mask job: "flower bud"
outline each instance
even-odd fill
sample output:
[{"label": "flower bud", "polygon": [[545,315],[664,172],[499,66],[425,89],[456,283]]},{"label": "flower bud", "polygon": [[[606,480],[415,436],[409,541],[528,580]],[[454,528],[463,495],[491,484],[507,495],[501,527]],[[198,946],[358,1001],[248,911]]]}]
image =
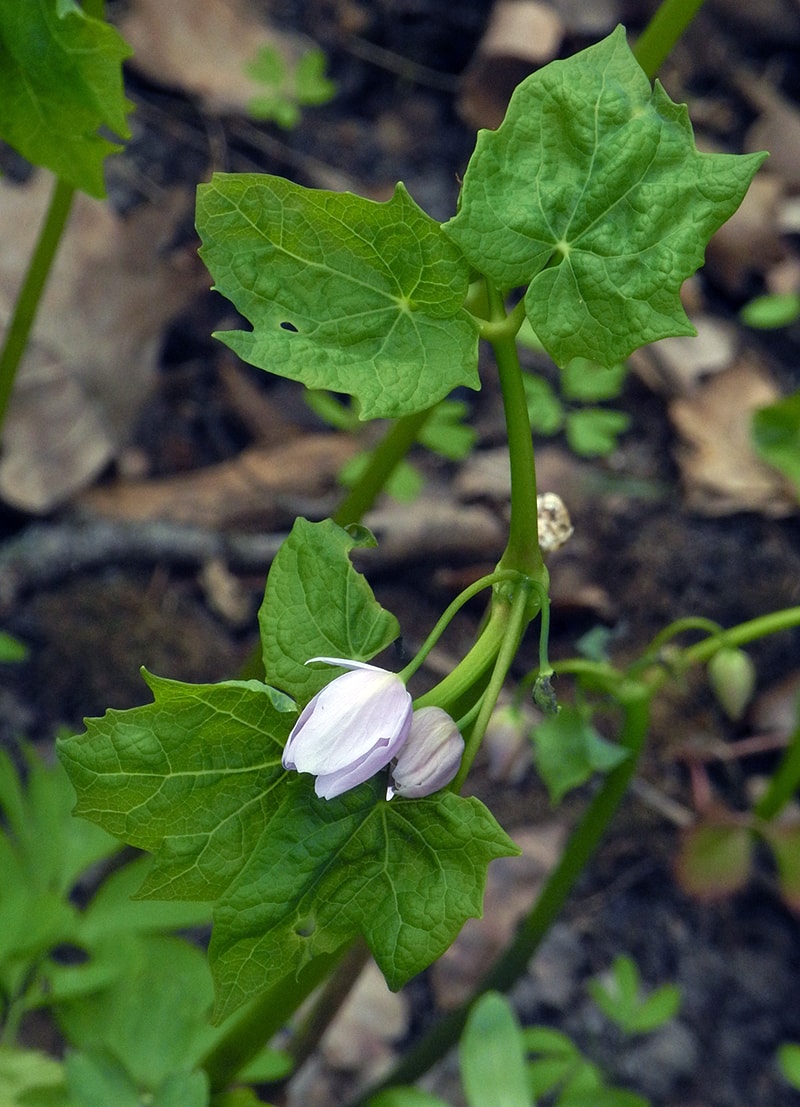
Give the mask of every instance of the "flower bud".
[{"label": "flower bud", "polygon": [[410,798],[420,798],[436,792],[451,782],[457,773],[464,750],[464,741],[451,717],[439,707],[425,707],[413,712],[408,738],[398,755],[391,773],[391,782],[387,792],[387,800],[396,794]]},{"label": "flower bud", "polygon": [[740,648],[723,647],[708,661],[707,672],[711,686],[718,702],[727,716],[734,721],[740,720],[752,696],[756,681],[755,667],[749,655]]},{"label": "flower bud", "polygon": [[283,768],[316,775],[315,792],[320,798],[331,799],[368,780],[397,756],[407,739],[411,727],[412,713],[411,696],[398,676],[383,669],[360,662],[343,659],[318,657],[311,659],[353,670],[332,680],[304,708],[287,740],[282,759]]}]

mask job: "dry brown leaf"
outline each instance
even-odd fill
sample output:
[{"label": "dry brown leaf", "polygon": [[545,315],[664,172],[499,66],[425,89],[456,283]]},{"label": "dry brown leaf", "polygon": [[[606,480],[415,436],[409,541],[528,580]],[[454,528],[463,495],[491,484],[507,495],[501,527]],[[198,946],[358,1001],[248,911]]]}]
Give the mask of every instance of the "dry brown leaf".
[{"label": "dry brown leaf", "polygon": [[696,336],[679,336],[665,338],[650,344],[631,359],[632,367],[652,390],[667,395],[689,395],[699,381],[730,366],[735,356],[737,347],[737,331],[734,325],[724,320],[708,315],[699,315],[691,318],[697,332]]},{"label": "dry brown leaf", "polygon": [[782,179],[792,191],[800,186],[800,113],[791,101],[784,98],[765,81],[741,77],[738,83],[760,113],[746,134],[744,146],[746,151],[770,151],[769,171]]},{"label": "dry brown leaf", "polygon": [[308,47],[302,38],[277,31],[267,25],[246,0],[134,0],[119,29],[135,51],[131,64],[154,82],[179,88],[201,99],[206,110],[218,114],[243,111],[253,98],[263,92],[263,86],[245,73],[245,68],[263,47],[273,47],[291,65]]},{"label": "dry brown leaf", "polygon": [[754,410],[779,400],[780,393],[761,366],[743,356],[730,368],[714,376],[688,396],[676,399],[669,405],[669,416],[683,440],[676,454],[683,478],[687,503],[690,508],[706,515],[717,516],[743,511],[755,511],[770,517],[781,517],[797,511],[797,503],[787,482],[778,472],[765,464],[754,453],[751,443],[751,421]]},{"label": "dry brown leaf", "polygon": [[754,178],[739,208],[713,236],[707,247],[705,265],[714,280],[732,294],[741,294],[746,288],[749,277],[753,274],[762,274],[784,256],[786,246],[781,240],[778,217],[784,186],[782,178],[762,169]]},{"label": "dry brown leaf", "polygon": [[221,530],[232,528],[255,528],[267,530],[286,525],[301,509],[333,488],[336,473],[357,448],[355,441],[339,434],[308,435],[277,448],[251,447],[234,459],[196,471],[159,479],[115,483],[86,490],[80,500],[81,506],[91,514],[134,521],[170,520],[175,523]]},{"label": "dry brown leaf", "polygon": [[557,56],[564,34],[563,23],[552,5],[534,0],[497,0],[477,52],[464,74],[458,108],[463,118],[474,127],[496,128],[502,121],[512,92],[519,82],[534,70]]},{"label": "dry brown leaf", "polygon": [[[0,497],[19,509],[37,512],[50,510],[86,484],[127,440],[142,403],[152,385],[163,328],[209,279],[192,252],[166,254],[163,249],[173,233],[178,214],[191,202],[187,194],[168,194],[160,207],[141,207],[123,220],[108,205],[78,193],[37,317],[32,340],[18,375],[3,434],[3,455],[0,464]],[[25,187],[0,182],[0,325],[7,323],[52,191],[52,178],[42,171]]]}]

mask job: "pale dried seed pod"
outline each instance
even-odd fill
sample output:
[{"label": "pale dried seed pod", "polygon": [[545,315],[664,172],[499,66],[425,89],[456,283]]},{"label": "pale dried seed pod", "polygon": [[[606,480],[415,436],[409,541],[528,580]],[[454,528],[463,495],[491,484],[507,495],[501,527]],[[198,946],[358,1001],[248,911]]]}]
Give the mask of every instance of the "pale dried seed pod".
[{"label": "pale dried seed pod", "polygon": [[540,548],[544,554],[555,552],[565,544],[572,534],[574,529],[567,509],[561,497],[557,493],[548,492],[537,496],[538,533]]}]

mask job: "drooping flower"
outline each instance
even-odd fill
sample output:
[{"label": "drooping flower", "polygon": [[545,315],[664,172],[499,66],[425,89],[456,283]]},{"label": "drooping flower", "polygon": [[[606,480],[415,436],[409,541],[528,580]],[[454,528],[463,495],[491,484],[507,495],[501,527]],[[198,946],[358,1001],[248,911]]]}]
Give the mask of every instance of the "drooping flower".
[{"label": "drooping flower", "polygon": [[412,700],[403,683],[395,673],[361,662],[331,657],[315,657],[308,662],[322,662],[352,670],[330,681],[304,708],[287,740],[282,759],[283,768],[316,775],[315,792],[320,798],[331,799],[368,780],[397,756],[407,739],[412,722]]},{"label": "drooping flower", "polygon": [[432,794],[449,784],[456,775],[464,752],[464,741],[452,718],[443,709],[436,707],[424,707],[414,712],[407,740],[400,751],[391,772],[391,780],[386,799],[391,799],[394,794],[412,798],[419,798]]}]

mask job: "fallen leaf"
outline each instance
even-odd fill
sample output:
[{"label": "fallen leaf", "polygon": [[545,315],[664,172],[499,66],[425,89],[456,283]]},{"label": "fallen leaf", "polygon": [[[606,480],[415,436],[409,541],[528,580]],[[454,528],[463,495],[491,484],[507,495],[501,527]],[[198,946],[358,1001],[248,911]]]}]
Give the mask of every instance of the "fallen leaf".
[{"label": "fallen leaf", "polygon": [[268,530],[288,525],[297,513],[308,513],[312,502],[316,501],[335,486],[335,477],[342,464],[357,448],[356,442],[340,434],[307,435],[276,448],[250,447],[233,459],[195,471],[152,480],[120,481],[89,489],[80,497],[80,506],[92,515],[136,521],[168,520],[185,525],[222,530],[233,528]]},{"label": "fallen leaf", "polygon": [[[23,511],[48,512],[90,481],[128,440],[142,403],[154,380],[162,334],[167,321],[179,313],[208,279],[192,250],[169,253],[165,250],[180,214],[192,203],[187,193],[168,193],[160,206],[140,207],[124,219],[115,214],[109,205],[77,193],[70,218],[38,312],[32,338],[16,380],[3,433],[3,454],[0,463],[0,498]],[[0,182],[0,325],[7,326],[51,194],[53,177],[41,171],[27,187]]]},{"label": "fallen leaf", "polygon": [[669,415],[682,440],[677,451],[677,459],[683,479],[687,504],[693,510],[705,515],[718,516],[743,511],[754,511],[776,519],[797,511],[797,502],[787,481],[779,473],[759,460],[751,446],[751,419],[754,411],[779,399],[781,394],[758,363],[743,356],[730,368],[715,375],[689,395],[674,400],[669,406]]},{"label": "fallen leaf", "polygon": [[254,6],[241,0],[133,0],[120,28],[124,37],[134,49],[133,66],[155,83],[175,87],[201,99],[206,110],[215,114],[242,112],[255,97],[262,95],[265,87],[244,71],[263,47],[273,47],[288,65],[292,65],[309,46],[302,37],[277,31],[259,17]]},{"label": "fallen leaf", "polygon": [[560,16],[551,5],[534,0],[497,0],[492,10],[489,21],[476,53],[463,75],[458,107],[459,113],[471,126],[495,128],[502,122],[511,94],[518,83],[538,67],[552,60],[558,55],[564,35],[564,27]]}]

